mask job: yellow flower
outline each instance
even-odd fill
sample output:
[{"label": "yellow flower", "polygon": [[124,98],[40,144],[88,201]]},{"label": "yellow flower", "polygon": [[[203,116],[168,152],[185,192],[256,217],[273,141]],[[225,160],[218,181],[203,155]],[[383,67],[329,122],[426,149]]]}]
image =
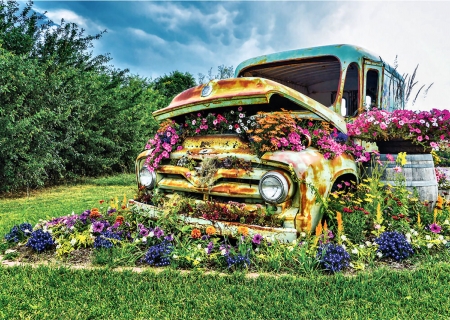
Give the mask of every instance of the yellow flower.
[{"label": "yellow flower", "polygon": [[207,235],[214,235],[216,232],[216,230],[214,226],[208,226],[205,231]]},{"label": "yellow flower", "polygon": [[400,152],[399,154],[398,152],[397,163],[398,163],[402,166],[403,166],[407,163],[406,156],[406,152]]},{"label": "yellow flower", "polygon": [[248,228],[247,227],[240,226],[237,230],[239,234],[244,235],[242,236],[247,236],[249,232]]}]

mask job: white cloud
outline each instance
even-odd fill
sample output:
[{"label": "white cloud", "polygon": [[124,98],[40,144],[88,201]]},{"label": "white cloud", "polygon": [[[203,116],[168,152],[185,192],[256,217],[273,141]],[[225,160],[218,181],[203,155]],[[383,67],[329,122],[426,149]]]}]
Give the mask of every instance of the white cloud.
[{"label": "white cloud", "polygon": [[[73,11],[65,9],[58,9],[54,10],[49,10],[44,14],[55,23],[59,24],[63,18],[66,23],[76,23],[79,27],[84,29],[89,32],[96,33],[105,30],[106,28],[96,23],[90,19],[84,17],[77,14]],[[35,10],[39,12],[45,12],[46,10],[45,8],[35,7]]]}]

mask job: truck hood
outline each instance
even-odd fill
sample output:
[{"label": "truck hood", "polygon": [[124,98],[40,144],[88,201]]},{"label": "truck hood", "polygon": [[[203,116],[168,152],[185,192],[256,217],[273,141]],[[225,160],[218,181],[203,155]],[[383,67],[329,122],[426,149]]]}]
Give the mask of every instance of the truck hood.
[{"label": "truck hood", "polygon": [[262,78],[252,77],[235,78],[218,80],[212,80],[208,83],[191,88],[181,93],[174,98],[168,107],[155,111],[153,115],[157,121],[160,121],[182,115],[205,110],[225,107],[238,106],[245,106],[257,104],[269,104],[272,96],[277,95],[286,98],[298,106],[298,111],[292,112],[306,118],[318,118],[328,122],[335,126],[340,132],[347,133],[346,123],[343,117],[320,103],[297,91],[274,81]]}]

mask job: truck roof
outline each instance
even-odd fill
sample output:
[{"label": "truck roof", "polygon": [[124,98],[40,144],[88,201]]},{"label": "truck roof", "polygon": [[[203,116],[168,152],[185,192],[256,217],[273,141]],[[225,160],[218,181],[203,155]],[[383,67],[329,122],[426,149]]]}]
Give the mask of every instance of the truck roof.
[{"label": "truck roof", "polygon": [[235,71],[235,77],[245,76],[245,72],[252,69],[280,64],[284,64],[307,58],[316,58],[334,56],[341,62],[342,68],[353,62],[358,62],[361,64],[363,59],[367,59],[376,62],[384,63],[386,69],[397,77],[402,78],[395,69],[383,61],[380,56],[373,53],[359,46],[347,44],[339,44],[335,45],[330,45],[284,51],[260,56],[248,59],[238,65]]}]

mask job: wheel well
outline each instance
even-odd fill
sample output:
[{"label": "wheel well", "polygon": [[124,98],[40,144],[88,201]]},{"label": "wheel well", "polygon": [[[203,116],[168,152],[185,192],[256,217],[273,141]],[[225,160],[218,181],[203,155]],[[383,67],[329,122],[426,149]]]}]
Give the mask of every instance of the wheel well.
[{"label": "wheel well", "polygon": [[[354,174],[348,173],[340,176],[335,180],[331,189],[331,192],[338,191],[336,190],[342,189],[347,191],[349,190],[349,186],[346,185],[345,182],[349,183],[350,182],[357,183],[358,181],[357,177]],[[340,183],[342,186],[340,189],[338,186]]]}]

